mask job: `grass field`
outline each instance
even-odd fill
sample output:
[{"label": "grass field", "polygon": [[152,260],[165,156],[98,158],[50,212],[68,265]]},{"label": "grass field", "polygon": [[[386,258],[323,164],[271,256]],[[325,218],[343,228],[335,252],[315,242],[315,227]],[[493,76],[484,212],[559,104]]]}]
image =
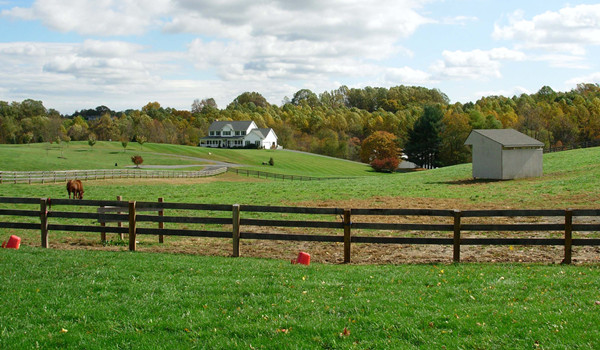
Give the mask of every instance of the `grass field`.
[{"label": "grass field", "polygon": [[150,349],[200,348],[221,349],[373,349],[377,348],[478,349],[595,349],[600,343],[600,269],[596,266],[493,265],[481,264],[374,266],[313,265],[303,266],[277,260],[216,258],[180,255],[48,250],[26,248],[18,251],[3,251],[0,258],[0,347],[7,349],[21,348]]},{"label": "grass field", "polygon": [[[261,180],[228,174],[209,181],[200,181],[191,183],[135,180],[136,186],[129,186],[132,181],[86,181],[86,199],[113,199],[120,194],[126,199],[154,201],[159,197],[164,197],[165,201],[234,204],[288,205],[298,203],[321,202],[340,207],[353,200],[363,205],[387,204],[390,198],[395,199],[404,198],[410,203],[410,199],[428,199],[435,207],[484,205],[502,208],[568,208],[597,207],[600,203],[600,148],[591,148],[544,155],[544,177],[506,181],[471,181],[471,164],[466,164],[421,172],[390,174],[375,176],[355,176],[360,173],[372,175],[367,169],[347,171],[356,178],[341,180],[316,181],[310,182]],[[276,160],[276,166],[265,168],[278,173],[295,172],[299,175],[314,176],[337,176],[345,174],[345,170],[357,166],[353,163],[341,161],[334,162],[327,158],[313,157],[314,166],[335,169],[316,171],[306,164],[311,164],[311,156],[289,152],[290,158],[286,160]],[[4,159],[25,149],[28,153],[5,163],[9,170],[17,170],[19,166],[27,170],[51,170],[50,166],[36,160],[45,158],[43,149],[30,146],[20,147],[17,152],[9,146],[0,146],[0,154]],[[0,186],[0,195],[5,196],[49,197],[54,198],[66,196],[63,183],[45,184]],[[88,150],[84,148],[78,153],[86,153],[81,158],[87,168],[104,168],[105,157],[122,156],[123,152],[118,150],[118,143],[111,143],[112,151]],[[193,155],[192,150],[209,153],[206,149],[165,145],[144,145],[144,149],[148,150],[181,154],[179,148]],[[252,163],[261,157],[252,150],[211,150],[215,151],[233,151],[239,158],[220,158],[227,161]],[[165,156],[155,159],[151,157],[145,164],[187,162],[191,161]],[[123,164],[130,164],[128,157],[134,152],[127,151]],[[240,154],[252,154],[253,160],[242,159]],[[76,168],[77,163],[70,164],[70,168]],[[111,158],[108,164],[115,164]]]},{"label": "grass field", "polygon": [[[206,148],[164,144],[143,144],[131,143],[124,150],[120,142],[111,142],[101,141],[91,147],[85,142],[75,142],[56,144],[0,145],[0,159],[10,159],[3,163],[0,170],[9,171],[40,171],[84,169],[114,169],[116,162],[118,169],[133,165],[131,159],[132,155],[141,155],[144,160],[143,165],[168,165],[198,165],[184,170],[200,169],[215,161],[227,162],[241,165],[246,169],[258,170],[280,174],[303,175],[319,177],[336,176],[367,176],[378,175],[368,165],[315,155],[279,150],[212,149]],[[263,166],[262,162],[268,162],[272,156],[275,166]],[[190,157],[207,160],[190,159]]]},{"label": "grass field", "polygon": [[[594,349],[600,347],[600,267],[596,264],[572,266],[532,264],[481,264],[337,265],[313,263],[309,266],[291,265],[288,260],[214,257],[175,254],[114,252],[90,250],[44,250],[38,247],[39,232],[31,234],[36,246],[25,245],[19,250],[0,250],[0,348],[212,348],[232,348],[371,349],[375,348],[492,349]],[[166,201],[195,203],[385,207],[394,206],[440,208],[599,208],[600,147],[544,155],[544,177],[509,181],[472,181],[470,164],[420,172],[375,176],[367,169],[357,170],[352,179],[305,182],[277,181],[242,177],[229,174],[202,180],[119,180],[86,182],[86,199],[113,199],[119,194],[128,199],[155,201],[160,196]],[[72,142],[73,155],[67,155],[68,168],[107,168],[102,162],[114,163],[112,156],[121,156],[125,165],[140,146],[134,143],[125,153],[119,143],[98,143],[91,152],[83,143],[77,152]],[[269,153],[226,152],[188,147],[144,144],[144,152],[167,153],[247,164],[268,160]],[[60,150],[33,145],[15,149],[5,145],[0,146],[1,158],[20,153],[8,170],[52,170]],[[0,184],[0,196],[67,198],[64,183],[48,184]],[[281,161],[276,157],[273,172],[315,176],[335,176],[333,169],[311,170],[299,160]],[[148,153],[145,164],[183,164],[195,161]],[[15,231],[3,230],[2,240]],[[342,162],[332,167],[350,166],[354,163]],[[325,158],[321,158],[324,166],[332,164]],[[69,165],[76,160],[86,166]],[[319,164],[308,158],[302,162]]]}]

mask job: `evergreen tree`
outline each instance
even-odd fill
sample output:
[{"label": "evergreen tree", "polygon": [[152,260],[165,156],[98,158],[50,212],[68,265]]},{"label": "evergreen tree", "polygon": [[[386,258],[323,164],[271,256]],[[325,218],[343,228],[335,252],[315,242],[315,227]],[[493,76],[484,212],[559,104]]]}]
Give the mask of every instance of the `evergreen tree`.
[{"label": "evergreen tree", "polygon": [[408,160],[422,167],[430,168],[439,166],[438,155],[441,143],[441,138],[440,133],[443,114],[441,108],[437,105],[426,105],[422,116],[416,121],[413,127],[408,134],[408,141],[403,152],[408,156]]}]

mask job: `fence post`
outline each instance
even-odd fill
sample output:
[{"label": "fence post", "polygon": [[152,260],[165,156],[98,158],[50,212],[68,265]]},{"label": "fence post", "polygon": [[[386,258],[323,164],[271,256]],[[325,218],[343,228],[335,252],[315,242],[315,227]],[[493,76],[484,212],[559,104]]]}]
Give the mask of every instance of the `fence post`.
[{"label": "fence post", "polygon": [[[123,233],[119,233],[119,237],[121,241],[122,239],[123,241],[124,237]],[[117,222],[117,227],[122,227],[122,222],[118,221],[120,222]],[[122,201],[122,196],[118,195],[120,196],[117,196],[117,200],[120,201]],[[117,214],[121,214],[121,212],[117,212]]]},{"label": "fence post", "polygon": [[232,207],[232,213],[233,227],[232,231],[233,245],[233,257],[240,257],[239,251],[240,229],[240,205],[235,203]]},{"label": "fence post", "polygon": [[343,219],[344,229],[344,263],[351,263],[351,209],[344,209]]},{"label": "fence post", "polygon": [[461,214],[460,210],[454,210],[453,215],[454,219],[454,223],[453,227],[454,231],[453,238],[453,262],[457,263],[460,262],[460,246],[461,234],[460,230],[461,222]]},{"label": "fence post", "polygon": [[[158,216],[160,217],[164,216],[164,212],[163,208],[159,208],[161,209],[158,212]],[[161,229],[165,228],[164,227],[164,222],[162,221],[161,220],[158,224],[158,228]],[[164,237],[161,233],[159,236],[159,243],[164,243]],[[163,197],[158,198],[158,200],[159,203],[163,203]]]},{"label": "fence post", "polygon": [[572,222],[573,212],[570,208],[565,211],[565,238],[564,257],[563,264],[571,264],[572,252]]},{"label": "fence post", "polygon": [[136,251],[136,201],[129,201],[129,250],[132,251]]},{"label": "fence post", "polygon": [[[107,240],[106,237],[106,233],[105,231],[101,231],[101,242],[105,242]],[[107,226],[106,225],[106,222],[100,222],[100,226],[103,227]]]},{"label": "fence post", "polygon": [[46,198],[41,198],[40,205],[40,210],[41,232],[41,245],[44,249],[49,247],[48,240],[48,199]]}]

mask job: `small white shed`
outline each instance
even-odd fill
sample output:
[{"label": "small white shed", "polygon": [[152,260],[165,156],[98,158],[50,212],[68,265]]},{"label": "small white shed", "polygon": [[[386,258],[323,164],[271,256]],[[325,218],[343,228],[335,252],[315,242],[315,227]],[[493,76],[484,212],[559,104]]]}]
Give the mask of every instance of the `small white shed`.
[{"label": "small white shed", "polygon": [[542,175],[543,171],[543,143],[513,129],[477,129],[472,131],[464,143],[472,146],[472,173],[474,178],[503,180],[530,177],[538,177]]}]

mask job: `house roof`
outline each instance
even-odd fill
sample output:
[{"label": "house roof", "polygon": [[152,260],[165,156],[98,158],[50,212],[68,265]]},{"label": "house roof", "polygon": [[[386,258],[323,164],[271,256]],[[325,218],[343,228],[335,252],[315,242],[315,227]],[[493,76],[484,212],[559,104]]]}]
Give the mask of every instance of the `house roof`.
[{"label": "house roof", "polygon": [[469,136],[464,143],[467,145],[473,145],[473,135],[478,134],[500,144],[504,147],[541,147],[545,144],[537,140],[513,129],[476,129],[471,131]]},{"label": "house roof", "polygon": [[253,130],[253,131],[257,131],[265,138],[267,137],[269,133],[272,129],[273,128],[258,128]]},{"label": "house roof", "polygon": [[231,126],[234,131],[245,131],[250,127],[253,122],[254,121],[214,121],[210,126],[208,130],[211,131],[220,131],[224,126],[229,125]]}]

